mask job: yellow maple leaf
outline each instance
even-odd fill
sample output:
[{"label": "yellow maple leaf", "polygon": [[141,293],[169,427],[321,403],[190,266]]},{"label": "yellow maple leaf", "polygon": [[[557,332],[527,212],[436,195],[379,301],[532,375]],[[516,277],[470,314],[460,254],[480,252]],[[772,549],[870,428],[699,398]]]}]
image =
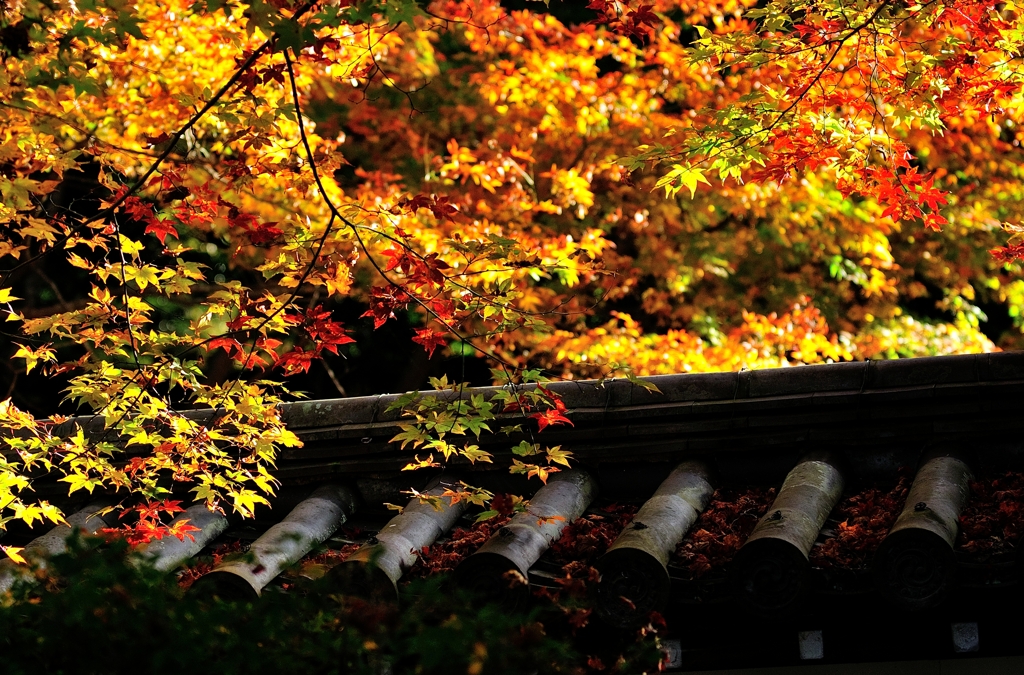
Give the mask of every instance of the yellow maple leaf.
[{"label": "yellow maple leaf", "polygon": [[10,546],[6,547],[0,546],[4,553],[13,561],[18,564],[27,564],[26,559],[19,554],[23,550],[23,547],[18,547]]}]

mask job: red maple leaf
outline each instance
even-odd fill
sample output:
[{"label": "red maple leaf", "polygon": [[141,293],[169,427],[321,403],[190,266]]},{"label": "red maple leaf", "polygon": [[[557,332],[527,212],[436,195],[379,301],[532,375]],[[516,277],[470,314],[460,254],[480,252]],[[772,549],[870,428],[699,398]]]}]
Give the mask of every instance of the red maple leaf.
[{"label": "red maple leaf", "polygon": [[537,388],[554,407],[559,413],[567,411],[567,407],[559,394],[556,393],[546,387],[542,384],[537,384]]},{"label": "red maple leaf", "polygon": [[380,328],[388,319],[395,318],[394,310],[404,308],[412,298],[403,290],[389,286],[387,287],[375,287],[371,289],[369,304],[369,309],[360,316],[364,317],[368,316],[373,318],[375,329]]},{"label": "red maple leaf", "polygon": [[1008,263],[1018,259],[1024,260],[1024,244],[1011,244],[1004,247],[992,249],[989,252],[995,259],[1003,263]]},{"label": "red maple leaf", "polygon": [[249,229],[248,234],[250,240],[253,245],[259,246],[273,242],[284,233],[282,230],[273,226],[277,223],[264,222],[262,223],[256,223]]},{"label": "red maple leaf", "polygon": [[422,345],[428,353],[428,357],[432,357],[433,353],[436,348],[446,346],[445,335],[428,328],[424,328],[416,331],[416,335],[411,339],[416,343]]},{"label": "red maple leaf", "polygon": [[131,218],[140,222],[149,222],[155,219],[155,216],[152,205],[143,201],[137,197],[132,196],[125,199],[122,208]]},{"label": "red maple leaf", "polygon": [[182,519],[171,524],[167,529],[167,533],[178,538],[179,540],[184,541],[186,537],[195,542],[195,538],[191,533],[200,531],[200,528],[194,526],[189,523],[188,519]]},{"label": "red maple leaf", "polygon": [[316,345],[315,356],[319,357],[324,348],[334,354],[338,354],[337,346],[355,342],[345,331],[342,323],[331,319],[331,313],[320,305],[308,310],[303,320],[307,334]]},{"label": "red maple leaf", "polygon": [[313,361],[316,357],[315,353],[306,351],[299,347],[295,347],[292,351],[280,357],[275,363],[275,367],[280,367],[287,375],[291,375],[308,372]]},{"label": "red maple leaf", "polygon": [[228,337],[219,337],[208,343],[207,348],[209,352],[217,348],[222,348],[229,357],[232,357],[232,352],[236,352],[236,356],[240,357],[244,354],[244,350],[241,344],[235,339]]},{"label": "red maple leaf", "polygon": [[441,321],[449,321],[454,317],[455,309],[455,303],[449,299],[434,299],[428,303],[430,308],[435,314],[437,319]]},{"label": "red maple leaf", "polygon": [[169,515],[176,513],[180,513],[186,511],[181,505],[181,500],[165,500],[159,505],[159,510]]},{"label": "red maple leaf", "polygon": [[384,266],[384,271],[388,272],[400,267],[403,267],[402,272],[406,271],[403,265],[408,257],[407,253],[402,249],[398,248],[392,248],[383,252],[383,255],[388,259]]},{"label": "red maple leaf", "polygon": [[538,431],[543,431],[548,425],[567,424],[570,426],[574,426],[572,422],[562,414],[562,412],[556,409],[553,409],[533,414],[529,417],[538,421]]}]

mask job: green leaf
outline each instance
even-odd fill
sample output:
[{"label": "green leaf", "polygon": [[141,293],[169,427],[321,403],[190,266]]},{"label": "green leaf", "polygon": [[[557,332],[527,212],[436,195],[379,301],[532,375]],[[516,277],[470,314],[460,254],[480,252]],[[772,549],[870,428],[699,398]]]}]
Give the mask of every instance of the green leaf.
[{"label": "green leaf", "polygon": [[486,463],[492,463],[492,457],[490,453],[482,450],[476,445],[469,445],[459,453],[473,464],[478,461]]},{"label": "green leaf", "polygon": [[640,378],[631,372],[627,372],[626,377],[630,383],[631,383],[653,393],[661,394],[662,393],[658,387],[651,381]]},{"label": "green leaf", "polygon": [[486,423],[482,418],[476,417],[470,417],[462,420],[462,425],[471,432],[479,439],[482,430],[491,431],[490,427]]},{"label": "green leaf", "polygon": [[514,454],[520,456],[527,456],[539,454],[541,452],[539,444],[531,444],[526,441],[522,441],[511,449]]},{"label": "green leaf", "polygon": [[396,410],[400,410],[404,411],[411,406],[411,404],[419,400],[420,396],[419,392],[414,391],[403,394],[386,408],[384,412],[391,412]]},{"label": "green leaf", "polygon": [[418,426],[409,424],[410,425],[400,425],[403,431],[390,439],[390,442],[401,442],[401,449],[405,449],[408,444],[412,443],[413,448],[417,448],[430,439],[429,435],[422,429]]}]

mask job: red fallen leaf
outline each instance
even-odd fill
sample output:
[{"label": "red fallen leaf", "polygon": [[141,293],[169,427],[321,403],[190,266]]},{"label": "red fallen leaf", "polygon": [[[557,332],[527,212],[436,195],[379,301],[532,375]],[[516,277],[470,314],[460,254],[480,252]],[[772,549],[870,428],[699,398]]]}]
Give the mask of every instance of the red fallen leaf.
[{"label": "red fallen leaf", "polygon": [[446,346],[445,334],[434,331],[428,328],[424,328],[416,331],[416,335],[411,340],[424,347],[428,354],[431,358],[436,348]]},{"label": "red fallen leaf", "polygon": [[215,567],[227,556],[244,550],[245,546],[240,539],[229,543],[221,544],[214,549],[211,556],[211,560],[197,560],[185,566],[178,578],[178,584],[183,589],[187,589],[200,578],[209,572]]},{"label": "red fallen leaf", "polygon": [[767,511],[775,496],[775,488],[766,489],[755,487],[746,489],[722,489],[715,492],[708,507],[701,515],[690,532],[674,553],[673,559],[687,568],[693,577],[698,578],[715,569],[719,569],[733,558],[762,515]]},{"label": "red fallen leaf", "polygon": [[589,622],[589,618],[592,612],[592,609],[586,608],[579,608],[570,611],[568,619],[569,624],[575,628],[584,628]]},{"label": "red fallen leaf", "polygon": [[979,554],[993,554],[1011,550],[1024,534],[1024,473],[1007,472],[1002,474],[982,476],[970,483],[971,498],[960,516],[959,531],[956,546],[962,551]]},{"label": "red fallen leaf", "polygon": [[562,412],[556,409],[553,409],[542,412],[535,413],[528,416],[532,419],[536,419],[538,424],[538,431],[543,431],[548,425],[567,424],[570,426],[574,426],[572,422],[562,414]]},{"label": "red fallen leaf", "polygon": [[603,554],[632,518],[638,509],[632,505],[612,505],[605,508],[603,514],[592,513],[586,514],[565,526],[559,538],[550,546],[555,561],[564,566],[576,564],[590,566],[598,557]]},{"label": "red fallen leaf", "polygon": [[345,545],[338,549],[329,549],[316,553],[308,555],[302,560],[300,564],[319,564],[328,567],[332,567],[345,561],[354,553],[361,548],[363,544],[358,542],[354,542]]},{"label": "red fallen leaf", "polygon": [[403,578],[420,578],[453,570],[466,558],[486,542],[492,535],[509,521],[511,515],[501,515],[490,519],[476,523],[468,528],[455,528],[446,540],[431,545],[426,552],[419,556],[416,562]]},{"label": "red fallen leaf", "polygon": [[493,497],[490,504],[490,508],[496,511],[503,516],[510,516],[514,510],[515,503],[510,494],[500,493]]},{"label": "red fallen leaf", "polygon": [[891,528],[903,507],[910,484],[910,473],[902,476],[895,486],[888,490],[875,488],[868,488],[841,501],[835,510],[836,516],[840,521],[834,536],[813,547],[809,555],[812,565],[823,568],[848,568],[855,569],[865,567]]}]

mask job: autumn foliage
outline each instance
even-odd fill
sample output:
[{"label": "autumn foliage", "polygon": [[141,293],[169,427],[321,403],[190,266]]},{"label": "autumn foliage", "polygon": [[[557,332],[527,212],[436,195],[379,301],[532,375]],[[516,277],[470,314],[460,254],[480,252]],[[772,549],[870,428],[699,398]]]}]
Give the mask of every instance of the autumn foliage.
[{"label": "autumn foliage", "polygon": [[980,476],[970,484],[971,500],[960,515],[957,548],[970,555],[983,558],[991,555],[1016,551],[1024,535],[1024,474],[1014,471]]},{"label": "autumn foliage", "polygon": [[[421,578],[437,574],[450,573],[464,560],[481,546],[496,532],[507,523],[511,516],[511,509],[507,512],[486,520],[479,521],[468,527],[456,527],[444,540],[431,545],[422,551],[414,565],[405,576],[409,578]],[[498,500],[500,505],[502,495],[498,495]]]},{"label": "autumn foliage", "polygon": [[673,558],[675,563],[684,567],[692,578],[696,579],[715,571],[720,577],[774,500],[776,492],[775,488],[744,488],[725,488],[716,490],[710,502],[675,552]]},{"label": "autumn foliage", "polygon": [[[503,384],[509,396],[472,420],[521,407],[524,431],[569,423],[555,396],[520,402],[518,385],[526,380],[709,371],[981,351],[1018,346],[1024,306],[1020,212],[1022,16],[1016,3],[969,0],[900,3],[788,0],[691,2],[595,0],[586,5],[439,0],[79,2],[6,1],[0,7],[0,306],[5,326],[0,413],[5,445],[0,472],[0,519],[61,521],[61,510],[32,496],[32,481],[54,476],[75,490],[110,492],[121,510],[185,495],[249,517],[274,494],[278,453],[301,442],[281,421],[280,405],[301,390],[319,396],[421,388],[429,376]],[[412,468],[486,460],[461,432],[414,427],[460,411],[427,409],[410,400]],[[521,447],[513,470],[541,479],[569,462],[568,454],[533,441]],[[98,415],[102,434],[64,420],[78,412]]]},{"label": "autumn foliage", "polygon": [[825,569],[836,568],[864,571],[868,568],[878,548],[902,511],[910,487],[911,477],[903,474],[894,486],[888,489],[873,487],[866,488],[841,500],[831,516],[837,522],[833,534],[812,548],[809,555],[812,565]]}]

